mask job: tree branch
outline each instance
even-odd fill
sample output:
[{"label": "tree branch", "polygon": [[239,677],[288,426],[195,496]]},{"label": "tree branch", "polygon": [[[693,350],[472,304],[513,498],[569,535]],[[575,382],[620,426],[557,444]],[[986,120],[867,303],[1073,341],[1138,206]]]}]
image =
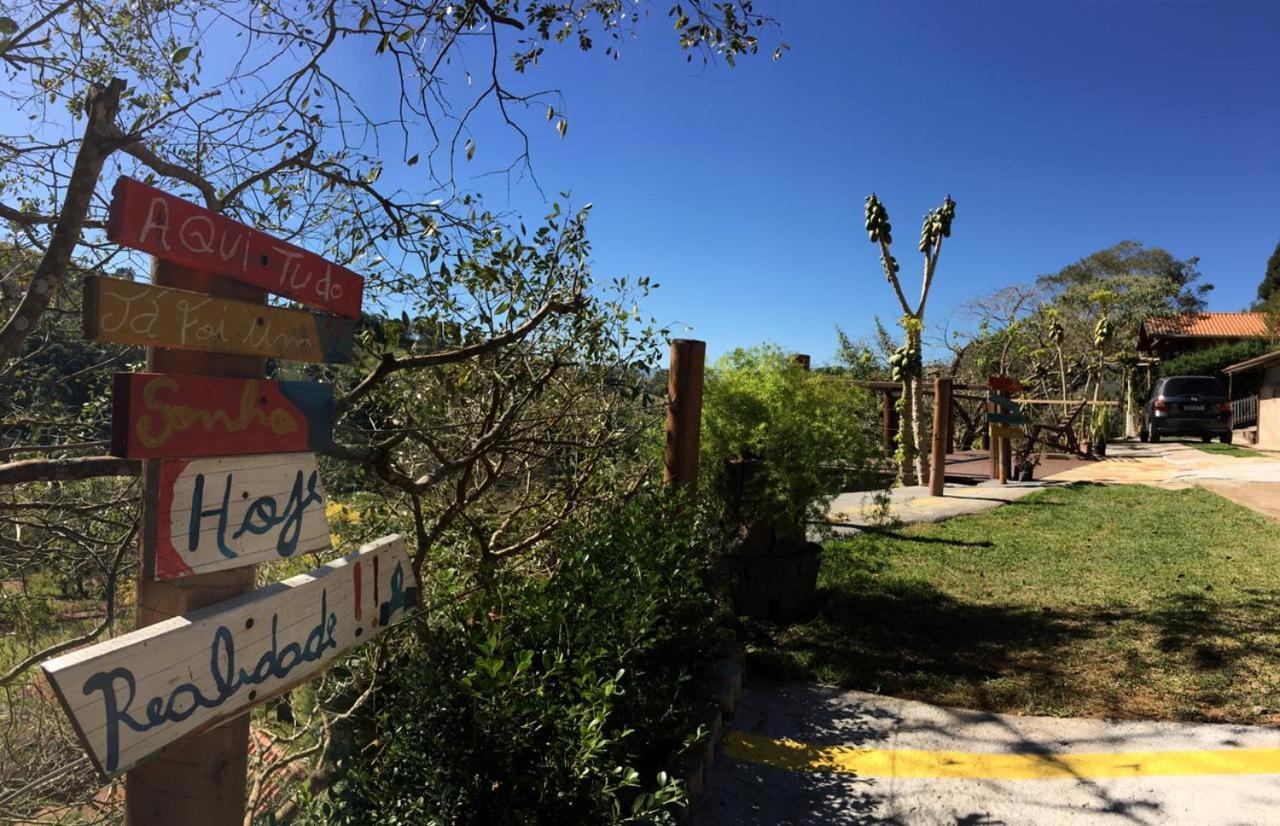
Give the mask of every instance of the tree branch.
[{"label": "tree branch", "polygon": [[118,131],[115,121],[120,108],[120,97],[125,87],[124,79],[113,78],[106,87],[94,93],[87,104],[88,123],[66,187],[66,196],[49,244],[18,306],[0,331],[0,363],[4,363],[17,354],[48,306],[71,262],[72,254],[79,241],[93,195],[98,183],[105,160],[119,145],[114,136]]},{"label": "tree branch", "polygon": [[24,460],[0,465],[0,485],[10,485],[37,482],[60,481],[75,481],[103,477],[127,477],[140,475],[141,461],[108,456]]},{"label": "tree branch", "polygon": [[335,401],[335,415],[344,412],[388,376],[401,370],[437,366],[465,361],[522,340],[534,330],[550,315],[575,311],[581,308],[585,300],[582,296],[577,296],[569,301],[552,301],[544,305],[520,326],[480,343],[416,356],[397,357],[390,353],[384,354],[380,363],[349,393]]}]

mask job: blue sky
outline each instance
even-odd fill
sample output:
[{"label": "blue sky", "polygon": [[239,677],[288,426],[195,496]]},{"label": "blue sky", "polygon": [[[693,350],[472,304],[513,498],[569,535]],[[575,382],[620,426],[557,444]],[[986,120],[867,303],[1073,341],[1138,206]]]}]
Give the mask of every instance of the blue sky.
[{"label": "blue sky", "polygon": [[[1210,308],[1237,311],[1249,303],[1280,234],[1280,96],[1280,3],[1001,2],[997,3],[757,2],[776,16],[791,50],[777,63],[764,54],[730,68],[684,63],[659,3],[619,60],[558,50],[525,82],[562,88],[570,117],[568,137],[560,141],[540,117],[532,119],[536,170],[545,191],[571,190],[575,201],[594,203],[591,231],[597,275],[649,275],[663,285],[646,307],[680,334],[707,340],[711,357],[737,346],[770,341],[822,361],[832,356],[837,322],[855,336],[869,333],[875,314],[891,322],[899,313],[861,225],[862,199],[872,189],[886,202],[895,226],[896,251],[911,290],[918,290],[919,256],[914,247],[921,215],[950,192],[958,203],[954,234],[944,252],[928,315],[937,324],[968,298],[1051,271],[1123,239],[1135,239],[1201,260],[1201,269],[1215,285]],[[503,136],[477,131],[477,170],[506,161]],[[535,213],[541,206],[529,191],[495,190],[497,204]]]}]

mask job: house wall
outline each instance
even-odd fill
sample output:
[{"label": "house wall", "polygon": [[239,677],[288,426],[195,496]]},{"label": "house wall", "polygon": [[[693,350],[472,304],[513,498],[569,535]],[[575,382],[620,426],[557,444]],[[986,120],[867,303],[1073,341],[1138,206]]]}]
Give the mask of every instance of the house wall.
[{"label": "house wall", "polygon": [[1258,424],[1258,446],[1271,449],[1280,449],[1280,365],[1273,364],[1265,370],[1259,395]]}]

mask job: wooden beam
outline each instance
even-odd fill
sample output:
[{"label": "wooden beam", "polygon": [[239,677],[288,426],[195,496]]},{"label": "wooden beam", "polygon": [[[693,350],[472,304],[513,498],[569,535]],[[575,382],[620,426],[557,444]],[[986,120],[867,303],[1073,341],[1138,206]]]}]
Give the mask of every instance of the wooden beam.
[{"label": "wooden beam", "polygon": [[950,378],[941,377],[934,379],[934,412],[932,438],[930,491],[932,496],[943,496],[944,490],[948,434],[951,409],[951,392],[952,382]]},{"label": "wooden beam", "polygon": [[[125,826],[229,826],[243,822],[247,782],[249,718],[243,715],[211,730],[168,747],[155,759],[127,774],[125,782]],[[155,546],[144,541],[141,545],[136,604],[136,624],[138,629],[246,594],[254,589],[256,573],[253,565],[188,577],[177,581],[159,581],[145,575],[144,571],[154,569]],[[149,347],[147,369],[172,375],[219,376],[234,381],[256,380],[265,374],[265,358]],[[158,259],[153,262],[152,283],[161,286],[180,286],[235,300],[265,303],[265,293],[258,288]],[[141,517],[145,538],[156,515],[159,480],[155,467],[143,465]],[[113,409],[113,441],[118,411]]]},{"label": "wooden beam", "polygon": [[705,341],[678,339],[671,342],[664,458],[664,479],[666,483],[683,489],[691,499],[696,495],[698,480],[698,465],[705,354]]}]

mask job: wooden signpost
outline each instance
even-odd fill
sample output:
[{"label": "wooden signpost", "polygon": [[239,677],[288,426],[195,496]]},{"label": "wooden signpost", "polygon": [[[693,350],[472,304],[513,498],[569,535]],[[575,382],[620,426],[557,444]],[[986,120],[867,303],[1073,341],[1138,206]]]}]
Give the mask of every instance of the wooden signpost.
[{"label": "wooden signpost", "polygon": [[351,318],[359,318],[364,280],[353,272],[283,240],[279,240],[226,217],[132,179],[122,176],[114,186],[107,231],[109,240],[177,264],[230,278],[303,303]]},{"label": "wooden signpost", "polygon": [[155,531],[155,537],[144,537],[144,542],[153,543],[156,550],[144,575],[167,580],[329,549],[330,536],[322,484],[313,453],[300,453],[197,460],[159,461],[155,470],[154,515],[147,526]]},{"label": "wooden signpost", "polygon": [[86,276],[83,312],[84,335],[88,340],[278,358],[308,362],[345,362],[351,358],[355,323],[349,319],[220,298],[189,291],[97,276]]},{"label": "wooden signpost", "polygon": [[994,375],[988,377],[987,410],[985,415],[990,431],[990,447],[993,475],[1004,485],[1010,474],[1012,454],[1010,440],[1019,436],[1022,432],[1014,426],[1027,423],[1019,407],[1009,396],[1022,391],[1025,387],[1016,378]]},{"label": "wooden signpost", "polygon": [[47,661],[42,666],[95,765],[107,777],[130,769],[168,743],[190,733],[207,729],[310,678],[343,652],[377,635],[417,606],[417,588],[402,539],[395,534],[370,543],[351,556],[224,603],[145,627],[108,641]]},{"label": "wooden signpost", "polygon": [[[148,373],[116,374],[113,390],[112,454],[144,460],[136,631],[42,663],[89,754],[105,776],[125,772],[125,824],[152,826],[239,826],[244,820],[250,708],[313,676],[335,657],[415,609],[417,591],[400,537],[388,537],[311,573],[253,592],[256,563],[329,548],[324,492],[313,453],[332,445],[333,387],[313,382],[268,381],[264,377],[266,358],[332,362],[348,359],[363,289],[361,276],[299,248],[126,177],[115,185],[107,232],[112,241],[155,255],[151,285],[92,276],[86,279],[85,333],[96,340],[148,345]],[[345,318],[265,306],[265,290]]]},{"label": "wooden signpost", "polygon": [[119,373],[114,378],[111,454],[128,458],[179,458],[325,450],[332,444],[333,387],[309,382],[292,382],[149,373]]}]

